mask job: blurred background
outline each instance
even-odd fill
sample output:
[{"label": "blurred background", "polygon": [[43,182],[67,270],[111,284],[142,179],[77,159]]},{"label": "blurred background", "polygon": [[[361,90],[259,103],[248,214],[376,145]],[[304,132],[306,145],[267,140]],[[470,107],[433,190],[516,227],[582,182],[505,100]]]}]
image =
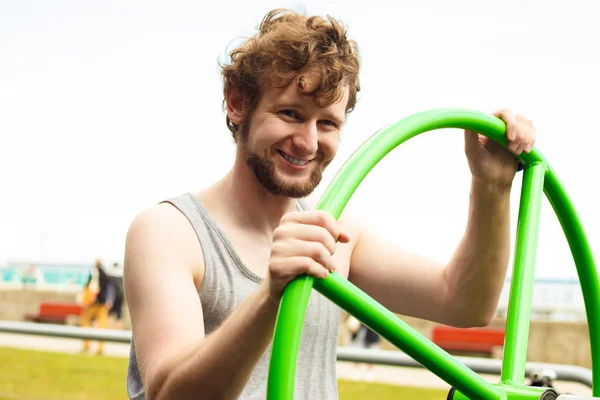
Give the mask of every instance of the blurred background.
[{"label": "blurred background", "polygon": [[[530,118],[538,129],[537,147],[558,173],[578,211],[596,257],[600,254],[600,221],[597,162],[600,133],[596,118],[600,104],[600,7],[596,1],[412,1],[237,1],[210,3],[186,1],[16,2],[0,1],[0,320],[49,322],[70,325],[81,324],[77,300],[89,280],[97,258],[116,283],[122,272],[124,241],[129,224],[138,212],[167,198],[206,186],[226,174],[232,162],[235,148],[225,122],[219,65],[240,40],[252,35],[264,15],[273,8],[283,7],[338,18],[349,27],[349,37],[358,43],[362,62],[360,98],[342,133],[340,149],[315,195],[322,193],[347,158],[377,130],[414,113],[437,108],[458,107],[488,112],[507,107]],[[374,231],[393,236],[405,246],[446,262],[463,234],[467,213],[470,176],[463,149],[463,134],[457,130],[442,130],[422,135],[397,148],[367,176],[348,205],[348,210],[369,221]],[[567,242],[549,204],[544,202],[539,240],[528,360],[591,367],[584,307],[576,271]],[[97,374],[64,384],[75,393],[31,374],[31,364],[48,363],[35,371],[58,371],[56,358],[44,359],[47,353],[30,353],[31,361],[16,350],[59,350],[74,357],[72,375],[93,358],[79,353],[81,342],[0,333],[0,357],[11,361],[0,368],[0,398],[48,398],[48,390],[58,389],[53,398],[123,398],[127,345],[107,344]],[[510,271],[496,318],[488,329],[503,331],[510,279]],[[64,317],[49,321],[40,318],[42,305],[61,305]],[[518,174],[513,187],[512,225],[515,229],[522,174]],[[405,385],[420,381],[405,371],[391,374],[390,383]],[[107,327],[130,329],[125,298],[120,324],[112,315]],[[436,327],[428,322],[405,319],[431,338]],[[499,358],[502,350],[492,344],[477,356]],[[375,370],[368,380],[388,382],[385,370]],[[358,389],[341,387],[341,398],[349,398]],[[342,327],[339,344],[348,344],[348,333]],[[355,377],[353,370],[340,365],[340,374]],[[115,385],[115,393],[103,394],[109,382]],[[451,351],[474,353],[468,345]],[[364,396],[375,396],[371,385]],[[441,382],[424,380],[431,387]],[[382,340],[381,348],[392,348]]]}]

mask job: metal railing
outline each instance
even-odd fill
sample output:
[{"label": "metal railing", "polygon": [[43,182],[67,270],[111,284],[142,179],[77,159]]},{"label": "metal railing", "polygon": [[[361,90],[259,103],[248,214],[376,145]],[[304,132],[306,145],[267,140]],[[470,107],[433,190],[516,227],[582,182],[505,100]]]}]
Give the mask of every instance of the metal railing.
[{"label": "metal railing", "polygon": [[[379,350],[373,350],[339,347],[337,355],[338,361],[346,361],[370,363],[384,365],[423,368],[423,366],[407,355],[399,351]],[[532,362],[526,363],[525,374],[528,375],[533,371],[539,369],[552,371],[556,373],[556,380],[580,383],[592,388],[592,371],[583,367],[569,365]],[[459,361],[475,372],[484,374],[501,375],[502,360],[470,357],[454,357]]]},{"label": "metal railing", "polygon": [[[131,331],[77,327],[73,326],[10,321],[0,321],[0,333],[26,334],[62,338],[95,340],[129,344],[132,339]],[[337,354],[337,361],[360,362],[383,365],[422,368],[423,366],[410,357],[400,351],[396,351],[338,347]],[[556,375],[556,379],[562,381],[577,382],[592,388],[592,370],[581,367],[571,365],[528,362],[525,369],[527,375],[538,369],[553,371]],[[501,375],[502,360],[468,357],[454,357],[459,361],[475,372],[484,374]]]},{"label": "metal railing", "polygon": [[10,321],[0,320],[0,332],[4,333],[25,334],[63,338],[79,339],[123,343],[130,343],[132,339],[132,331],[77,327],[77,326],[62,325],[41,323]]}]

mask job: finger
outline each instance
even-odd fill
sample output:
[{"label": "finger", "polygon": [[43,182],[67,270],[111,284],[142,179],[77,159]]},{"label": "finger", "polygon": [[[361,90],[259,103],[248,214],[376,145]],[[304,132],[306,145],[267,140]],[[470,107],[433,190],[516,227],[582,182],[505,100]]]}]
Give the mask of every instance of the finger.
[{"label": "finger", "polygon": [[524,151],[524,147],[521,145],[522,146],[517,146],[515,150],[514,149],[514,154],[518,156],[519,155]]},{"label": "finger", "polygon": [[501,109],[491,114],[497,117],[504,121],[506,125],[506,136],[509,142],[511,142],[517,139],[519,129],[517,117],[513,111],[509,109]]},{"label": "finger", "polygon": [[521,127],[524,132],[524,138],[522,142],[523,147],[525,152],[529,152],[535,145],[537,133],[532,121],[522,116],[517,115]]},{"label": "finger", "polygon": [[329,270],[309,257],[297,256],[298,257],[293,257],[282,259],[278,262],[271,264],[271,274],[278,279],[288,282],[298,276],[305,274],[320,278],[326,277],[329,272]]},{"label": "finger", "polygon": [[292,237],[299,240],[305,241],[322,243],[330,252],[332,255],[336,250],[336,244],[335,240],[328,230],[320,226],[297,223],[286,223],[277,228],[274,234],[274,240]]},{"label": "finger", "polygon": [[531,121],[529,121],[530,125],[530,134],[531,132],[530,140],[530,150],[535,146],[537,138],[537,131],[535,127]]},{"label": "finger", "polygon": [[332,254],[322,243],[316,242],[297,241],[298,245],[303,244],[306,249],[306,256],[310,257],[324,267],[328,269],[332,269]]},{"label": "finger", "polygon": [[298,257],[294,257],[287,260],[288,264],[289,271],[293,273],[293,276],[296,276],[304,274],[319,278],[324,278],[328,275],[330,271],[321,264],[317,262],[313,259],[309,257],[304,257],[300,256]]},{"label": "finger", "polygon": [[520,150],[522,152],[531,141],[532,134],[530,131],[530,124],[527,119],[520,115],[516,115],[518,123],[518,127],[517,136],[513,142],[518,145],[515,148],[515,152]]},{"label": "finger", "polygon": [[329,269],[330,267],[332,255],[326,247],[322,243],[305,241],[296,239],[291,239],[274,244],[274,248],[281,257],[308,257],[319,263],[324,267]]},{"label": "finger", "polygon": [[[288,213],[283,218],[287,221],[291,221],[303,224],[316,225],[323,227],[330,233],[336,242],[340,239],[340,235],[342,231],[339,223],[334,219],[332,215],[327,212],[320,210],[313,210],[309,211]],[[343,235],[342,235],[345,240],[347,235]]]}]

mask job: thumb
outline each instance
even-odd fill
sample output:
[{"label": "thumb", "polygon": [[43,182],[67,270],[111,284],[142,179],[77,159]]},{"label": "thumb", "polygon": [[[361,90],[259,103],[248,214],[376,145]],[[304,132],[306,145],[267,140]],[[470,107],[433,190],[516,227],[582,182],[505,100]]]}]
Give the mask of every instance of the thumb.
[{"label": "thumb", "polygon": [[473,131],[467,130],[465,130],[465,151],[468,153],[472,152],[477,151],[480,145],[480,135],[477,133]]},{"label": "thumb", "polygon": [[340,232],[338,238],[338,242],[344,243],[348,243],[350,241],[350,237],[349,233],[343,230],[341,231]]}]

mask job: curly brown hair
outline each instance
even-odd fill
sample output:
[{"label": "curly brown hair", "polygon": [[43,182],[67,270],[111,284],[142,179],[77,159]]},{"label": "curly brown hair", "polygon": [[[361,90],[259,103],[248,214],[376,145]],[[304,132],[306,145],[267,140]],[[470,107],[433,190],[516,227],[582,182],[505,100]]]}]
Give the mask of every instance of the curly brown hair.
[{"label": "curly brown hair", "polygon": [[[267,84],[277,88],[286,87],[294,81],[300,93],[312,96],[316,104],[322,107],[326,107],[340,100],[343,96],[345,87],[349,87],[349,98],[345,113],[352,112],[357,100],[357,93],[360,89],[358,74],[360,65],[357,45],[355,41],[346,39],[346,30],[338,21],[327,15],[327,20],[317,16],[308,17],[291,10],[276,9],[269,12],[263,19],[258,29],[258,33],[234,49],[230,54],[231,62],[222,66],[222,74],[224,82],[224,96],[233,88],[243,99],[243,111],[245,117],[249,117],[260,101],[263,89]],[[239,129],[227,116],[226,123],[236,142]]]}]

